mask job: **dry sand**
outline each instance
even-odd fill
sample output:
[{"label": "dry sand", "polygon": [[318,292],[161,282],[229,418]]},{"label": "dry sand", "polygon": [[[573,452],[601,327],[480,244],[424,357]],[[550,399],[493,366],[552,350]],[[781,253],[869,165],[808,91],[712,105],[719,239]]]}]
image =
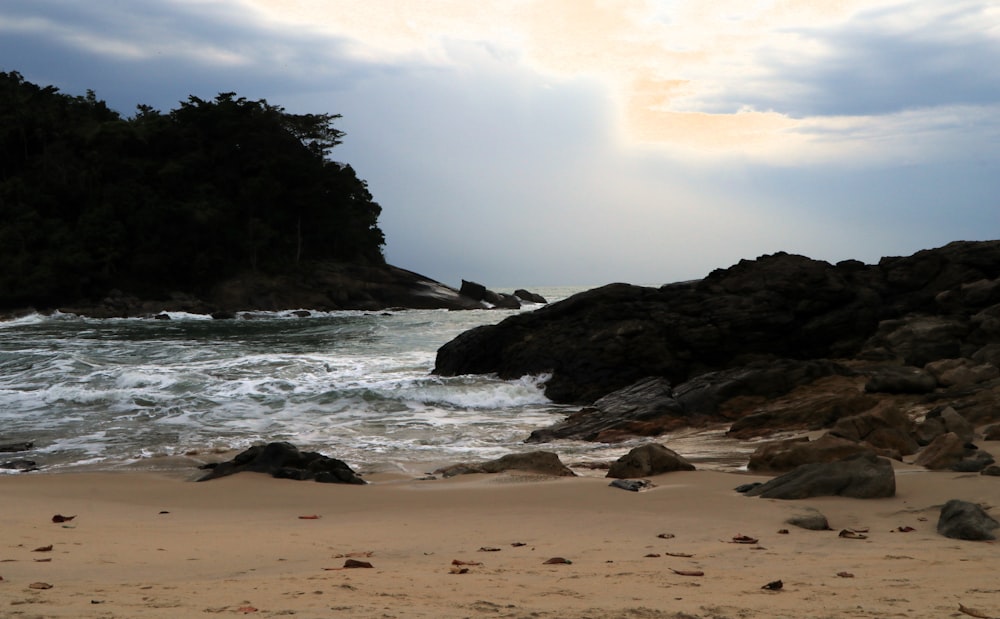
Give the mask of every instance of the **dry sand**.
[{"label": "dry sand", "polygon": [[[675,473],[652,478],[657,487],[638,493],[613,488],[601,477],[551,479],[516,475],[472,476],[430,481],[383,479],[364,487],[281,480],[248,473],[200,484],[159,472],[0,475],[0,618],[170,618],[236,616],[315,618],[448,618],[459,617],[590,618],[967,617],[960,605],[986,616],[1000,616],[1000,558],[995,543],[950,540],[935,533],[940,505],[952,497],[992,505],[1000,503],[1000,478],[907,470],[898,470],[896,498],[867,500],[828,497],[793,502],[747,498],[733,491],[734,486],[766,477],[707,471]],[[808,531],[783,523],[808,506],[826,514],[834,531]],[[866,540],[838,537],[843,528],[868,528]],[[342,569],[350,554],[374,567]],[[731,543],[737,534],[758,538],[756,545]],[[455,574],[453,560],[480,563]],[[54,514],[77,516],[68,523],[52,523]],[[784,583],[777,592],[761,588],[775,579]],[[572,563],[543,564],[555,556]],[[673,570],[703,572],[701,576],[676,574]],[[50,589],[30,588],[33,583],[51,583]]]}]

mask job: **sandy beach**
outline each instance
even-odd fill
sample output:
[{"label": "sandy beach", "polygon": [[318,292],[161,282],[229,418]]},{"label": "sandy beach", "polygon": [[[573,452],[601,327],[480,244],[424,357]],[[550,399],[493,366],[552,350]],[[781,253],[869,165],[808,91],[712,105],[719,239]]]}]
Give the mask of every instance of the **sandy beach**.
[{"label": "sandy beach", "polygon": [[[375,478],[365,487],[278,480],[251,472],[200,484],[175,473],[127,472],[4,475],[0,479],[0,618],[165,618],[213,616],[399,618],[419,617],[604,618],[925,617],[1000,616],[996,543],[949,540],[934,531],[941,504],[954,497],[990,505],[1000,504],[1000,479],[972,474],[934,473],[898,465],[896,498],[867,500],[832,497],[793,501],[751,499],[733,491],[734,486],[768,477],[707,471],[673,473],[652,478],[655,488],[637,493],[610,487],[604,477],[548,478],[526,475],[472,475],[443,480]],[[812,507],[827,516],[833,531],[812,531],[785,524],[786,518]],[[864,532],[858,539],[838,536],[845,527]],[[372,567],[344,568],[348,560],[367,562]],[[733,543],[736,536],[754,537],[758,543]],[[761,588],[780,579],[780,590]],[[56,514],[75,518],[53,523]]]}]

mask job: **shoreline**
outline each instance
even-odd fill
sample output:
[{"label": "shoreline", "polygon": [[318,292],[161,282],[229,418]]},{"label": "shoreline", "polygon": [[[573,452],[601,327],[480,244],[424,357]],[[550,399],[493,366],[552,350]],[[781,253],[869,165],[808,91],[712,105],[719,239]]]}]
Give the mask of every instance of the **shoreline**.
[{"label": "shoreline", "polygon": [[[952,497],[992,505],[1000,499],[996,478],[897,465],[897,496],[866,500],[832,497],[785,501],[744,497],[732,488],[771,476],[713,471],[676,472],[651,478],[656,487],[638,494],[610,487],[604,477],[551,478],[518,474],[472,475],[425,481],[380,474],[365,486],[295,482],[249,473],[193,484],[174,472],[69,472],[1,476],[0,615],[19,617],[163,618],[204,614],[315,617],[564,617],[700,618],[956,616],[959,604],[997,615],[993,543],[958,541],[935,533],[939,506]],[[833,531],[809,531],[785,524],[784,519],[811,507],[828,517]],[[837,537],[841,528],[868,528],[867,540]],[[350,557],[373,564],[371,569],[342,569]],[[760,542],[752,545],[729,543],[735,535],[751,535]],[[76,516],[71,522],[52,523],[54,514]],[[782,579],[783,589],[771,591],[760,587]],[[52,589],[32,589],[31,583],[51,583]],[[555,556],[572,563],[544,564]]]}]

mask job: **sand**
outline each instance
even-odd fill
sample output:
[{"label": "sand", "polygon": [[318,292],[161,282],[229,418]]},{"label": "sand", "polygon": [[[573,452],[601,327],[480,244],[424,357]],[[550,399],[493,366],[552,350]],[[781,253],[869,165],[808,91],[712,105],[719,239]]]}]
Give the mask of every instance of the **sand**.
[{"label": "sand", "polygon": [[[733,491],[734,486],[768,477],[708,471],[674,473],[651,478],[656,487],[639,493],[612,488],[604,477],[544,478],[527,475],[473,475],[444,480],[378,479],[364,487],[278,480],[250,472],[201,484],[163,472],[28,474],[0,476],[0,618],[163,618],[229,616],[317,618],[455,618],[460,617],[591,618],[968,617],[959,606],[985,616],[1000,617],[999,549],[994,543],[951,540],[935,533],[940,505],[952,497],[992,505],[1000,502],[1000,478],[910,470],[901,465],[895,498],[866,500],[831,497],[794,501],[747,498]],[[811,531],[784,524],[787,518],[809,507],[828,517],[833,531]],[[865,540],[839,537],[844,528],[867,529]],[[370,562],[371,568],[343,569],[347,559]],[[738,534],[759,539],[755,544],[731,543]],[[71,522],[52,523],[54,514],[76,516]],[[780,591],[761,588],[781,579]],[[544,564],[556,556],[570,563]],[[33,583],[50,583],[49,589],[32,588]]]}]

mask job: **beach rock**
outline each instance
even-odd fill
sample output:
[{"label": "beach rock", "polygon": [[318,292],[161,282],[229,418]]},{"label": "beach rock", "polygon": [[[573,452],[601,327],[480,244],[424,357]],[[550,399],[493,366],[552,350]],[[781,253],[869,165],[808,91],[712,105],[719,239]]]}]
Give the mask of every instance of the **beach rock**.
[{"label": "beach rock", "polygon": [[771,442],[760,446],[751,454],[747,466],[749,470],[757,472],[777,472],[790,471],[806,464],[836,462],[852,456],[873,452],[872,448],[847,439],[826,434],[815,440],[809,440],[807,436]]},{"label": "beach rock", "polygon": [[629,386],[611,393],[596,401],[593,406],[584,408],[551,426],[533,431],[527,439],[527,443],[549,442],[556,439],[575,439],[608,442],[612,442],[636,435],[656,435],[684,425],[678,422],[671,425],[670,421],[684,416],[681,406],[674,397],[671,385],[668,380],[658,377],[647,377]]},{"label": "beach rock", "polygon": [[650,481],[646,480],[624,479],[614,479],[609,485],[613,487],[634,492],[638,492],[650,489],[655,486]]},{"label": "beach rock", "polygon": [[5,453],[10,453],[33,450],[33,442],[27,441],[22,442],[0,444],[0,452]]},{"label": "beach rock", "polygon": [[511,471],[520,471],[542,475],[557,476],[576,476],[576,474],[562,463],[557,454],[544,451],[535,451],[526,453],[508,454],[498,459],[482,463],[463,463],[435,470],[433,473],[448,477],[464,474],[486,473],[490,474]]},{"label": "beach rock", "polygon": [[895,480],[893,468],[889,461],[870,453],[866,453],[835,462],[806,464],[748,491],[745,495],[777,499],[799,499],[820,496],[841,496],[857,498],[870,498],[891,497],[895,495]]},{"label": "beach rock", "polygon": [[165,312],[184,312],[208,315],[221,319],[233,319],[242,311],[277,311],[306,308],[322,311],[345,310],[382,310],[392,308],[431,309],[481,309],[488,307],[483,302],[461,295],[459,290],[413,272],[388,264],[323,261],[305,265],[293,272],[281,275],[268,274],[262,271],[248,271],[225,280],[198,295],[178,292],[163,292],[152,298],[140,298],[119,290],[113,290],[101,301],[85,300],[60,304],[61,311],[97,318],[152,316]]},{"label": "beach rock", "polygon": [[889,350],[906,365],[921,367],[930,362],[942,359],[960,357],[963,351],[963,341],[970,331],[969,322],[950,317],[924,314],[910,314],[900,318],[882,321],[878,326],[876,333],[866,343],[865,348],[881,348]]},{"label": "beach rock", "polygon": [[977,541],[997,539],[994,532],[1000,525],[997,521],[986,513],[980,505],[961,500],[951,499],[942,507],[937,525],[937,532],[946,537],[956,539]]},{"label": "beach rock", "polygon": [[488,304],[493,307],[507,309],[519,309],[521,306],[520,302],[516,296],[498,293],[487,289],[484,285],[474,282],[462,280],[460,291],[461,295],[475,301],[480,301]]},{"label": "beach rock", "polygon": [[30,472],[39,470],[39,468],[36,461],[25,459],[18,459],[0,463],[0,469],[17,470],[24,472]]},{"label": "beach rock", "polygon": [[988,441],[996,441],[1000,440],[1000,424],[995,424],[987,427],[983,429],[983,440]]},{"label": "beach rock", "polygon": [[948,432],[936,438],[932,442],[919,452],[914,460],[914,464],[933,470],[941,470],[952,469],[969,454],[968,444],[953,432]]},{"label": "beach rock", "polygon": [[937,386],[937,381],[933,376],[921,368],[910,366],[886,366],[873,371],[865,387],[866,392],[899,394],[903,393],[922,394],[932,392]]},{"label": "beach rock", "polygon": [[995,458],[989,453],[977,448],[969,451],[961,460],[950,468],[957,472],[980,472],[995,462]]},{"label": "beach rock", "polygon": [[1000,476],[1000,466],[994,464],[984,467],[980,473],[981,475],[990,476]]},{"label": "beach rock", "polygon": [[196,481],[205,481],[243,472],[252,472],[265,473],[277,478],[300,480],[313,480],[324,483],[366,484],[345,462],[314,452],[302,452],[292,444],[285,442],[274,442],[264,445],[254,446],[242,452],[229,461],[204,465],[199,467],[210,471]]},{"label": "beach rock", "polygon": [[539,309],[463,333],[439,349],[434,370],[436,374],[497,373],[502,379],[547,373],[546,394],[557,403],[587,404],[650,375],[661,377],[678,386],[703,374],[779,358],[804,360],[849,358],[897,360],[914,367],[902,373],[880,372],[869,384],[872,393],[926,393],[938,386],[935,378],[920,367],[943,358],[971,357],[998,338],[986,316],[974,324],[971,317],[987,309],[989,295],[973,292],[985,287],[974,282],[1000,279],[1000,241],[958,242],[909,256],[883,258],[876,266],[847,261],[835,265],[785,253],[764,256],[710,273],[705,279],[650,288],[617,283],[587,291]]},{"label": "beach rock", "polygon": [[[795,430],[816,430],[830,426],[840,419],[869,410],[880,402],[877,397],[863,392],[856,376],[834,375],[820,378],[814,381],[797,387],[787,394],[759,403],[746,402],[753,412],[740,417],[732,423],[726,434],[730,438],[745,439],[767,436],[774,433]],[[733,417],[742,414],[733,409],[744,403],[733,400],[724,407],[724,416]]]},{"label": "beach rock", "polygon": [[954,432],[963,443],[971,443],[975,437],[974,427],[951,406],[937,406],[926,414],[923,421],[916,426],[914,433],[916,440],[923,445],[927,445],[940,436],[949,432]]},{"label": "beach rock", "polygon": [[959,358],[955,359],[943,359],[925,364],[924,369],[935,378],[939,386],[945,387],[966,386],[986,382],[1000,377],[1000,369],[990,363],[979,363],[969,358]]},{"label": "beach rock", "polygon": [[909,455],[917,452],[920,446],[911,435],[911,423],[909,417],[892,402],[886,402],[874,409],[863,413],[838,420],[828,434],[855,442],[864,442],[877,449],[891,450],[902,455]]},{"label": "beach rock", "polygon": [[[711,422],[728,419],[732,409],[744,406],[747,401],[763,402],[782,395],[802,385],[809,385],[828,376],[848,374],[847,370],[838,364],[825,360],[800,361],[789,358],[749,363],[742,367],[703,374],[675,388],[663,377],[646,377],[622,389],[614,391],[550,427],[533,431],[526,442],[535,443],[564,438],[606,442],[616,442],[638,436],[655,436],[684,427],[701,426]],[[845,402],[827,409],[810,411],[811,424],[822,423],[825,415],[845,411]],[[855,392],[854,407],[872,406],[876,401],[862,402],[863,396]]]},{"label": "beach rock", "polygon": [[792,516],[785,520],[786,523],[803,529],[821,531],[831,530],[827,517],[815,509],[809,508]]},{"label": "beach rock", "polygon": [[539,304],[544,304],[548,303],[544,296],[524,289],[516,289],[513,294],[520,299],[527,302]]},{"label": "beach rock", "polygon": [[695,466],[674,451],[659,443],[649,443],[635,448],[614,462],[605,477],[623,479],[650,476],[676,471],[686,471],[695,470]]}]

